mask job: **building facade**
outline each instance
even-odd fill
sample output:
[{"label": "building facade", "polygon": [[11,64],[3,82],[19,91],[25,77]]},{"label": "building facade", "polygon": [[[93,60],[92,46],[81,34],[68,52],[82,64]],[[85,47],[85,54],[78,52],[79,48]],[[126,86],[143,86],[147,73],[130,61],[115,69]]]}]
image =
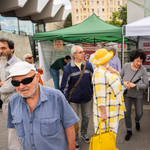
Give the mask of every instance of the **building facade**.
[{"label": "building facade", "polygon": [[[146,17],[150,16],[150,0],[127,0],[127,22],[128,24],[141,19]],[[134,7],[134,12],[133,10]]]},{"label": "building facade", "polygon": [[109,21],[112,16],[112,12],[115,11],[119,11],[119,6],[125,6],[125,5],[127,2],[127,0],[70,0],[72,9],[72,24],[74,25],[80,23],[86,19],[94,13],[101,19],[105,21]]}]

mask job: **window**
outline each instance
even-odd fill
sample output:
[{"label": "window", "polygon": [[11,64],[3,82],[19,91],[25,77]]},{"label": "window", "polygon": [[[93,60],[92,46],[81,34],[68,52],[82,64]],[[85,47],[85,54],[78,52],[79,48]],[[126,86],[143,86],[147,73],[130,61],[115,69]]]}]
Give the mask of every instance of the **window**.
[{"label": "window", "polygon": [[114,4],[113,3],[113,2],[114,1],[110,0],[110,5]]},{"label": "window", "polygon": [[85,9],[84,7],[83,12],[86,13],[86,8]]},{"label": "window", "polygon": [[104,14],[105,11],[103,7],[102,11]]},{"label": "window", "polygon": [[76,6],[78,6],[78,1],[76,1]]},{"label": "window", "polygon": [[78,9],[76,9],[76,13],[78,13]]},{"label": "window", "polygon": [[97,9],[97,13],[99,13],[99,9]]},{"label": "window", "polygon": [[120,1],[118,1],[118,5],[120,5]]},{"label": "window", "polygon": [[97,1],[97,5],[99,5],[99,1]]},{"label": "window", "polygon": [[89,1],[87,3],[89,6]]},{"label": "window", "polygon": [[103,20],[105,20],[105,16],[103,16]]},{"label": "window", "polygon": [[104,1],[102,1],[102,5],[104,5]]},{"label": "window", "polygon": [[110,12],[113,12],[113,8],[110,8]]},{"label": "window", "polygon": [[83,1],[83,5],[86,5],[86,1]]},{"label": "window", "polygon": [[120,11],[120,8],[118,8],[118,11]]},{"label": "window", "polygon": [[79,21],[79,17],[77,15],[76,20]]},{"label": "window", "polygon": [[92,1],[92,5],[94,5],[94,1]]},{"label": "window", "polygon": [[88,17],[84,16],[84,20],[88,19],[86,18]]},{"label": "window", "polygon": [[94,13],[94,9],[92,9],[92,13]]}]

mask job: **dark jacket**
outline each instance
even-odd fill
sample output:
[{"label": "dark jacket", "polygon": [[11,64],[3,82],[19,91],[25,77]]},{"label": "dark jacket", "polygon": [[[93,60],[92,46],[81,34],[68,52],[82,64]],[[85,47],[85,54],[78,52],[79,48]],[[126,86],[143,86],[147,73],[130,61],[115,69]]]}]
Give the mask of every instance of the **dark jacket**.
[{"label": "dark jacket", "polygon": [[[73,93],[71,98],[70,102],[77,103],[85,103],[91,100],[92,98],[93,91],[92,80],[93,69],[91,63],[87,62],[86,63],[86,68],[84,73],[79,83]],[[75,64],[73,59],[72,61],[65,66],[64,70],[61,84],[61,88],[60,89],[65,96],[68,101],[70,91],[73,87],[79,78],[81,73],[81,72],[77,66]],[[81,65],[81,70],[83,70],[84,64],[84,60]]]}]

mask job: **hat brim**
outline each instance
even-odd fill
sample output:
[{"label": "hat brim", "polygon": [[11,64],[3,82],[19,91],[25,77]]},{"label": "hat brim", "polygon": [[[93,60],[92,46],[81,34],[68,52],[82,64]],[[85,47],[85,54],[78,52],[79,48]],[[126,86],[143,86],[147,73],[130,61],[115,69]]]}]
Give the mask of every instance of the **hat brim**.
[{"label": "hat brim", "polygon": [[109,61],[113,56],[113,52],[109,51],[111,52],[108,52],[108,56],[102,60],[98,61],[97,60],[95,57],[94,55],[94,58],[92,59],[92,63],[95,65],[101,65]]},{"label": "hat brim", "polygon": [[19,70],[15,72],[8,76],[5,80],[9,80],[8,79],[13,77],[16,76],[20,76],[28,74],[31,70],[37,71],[33,69],[28,70],[30,69],[25,69],[23,70]]}]

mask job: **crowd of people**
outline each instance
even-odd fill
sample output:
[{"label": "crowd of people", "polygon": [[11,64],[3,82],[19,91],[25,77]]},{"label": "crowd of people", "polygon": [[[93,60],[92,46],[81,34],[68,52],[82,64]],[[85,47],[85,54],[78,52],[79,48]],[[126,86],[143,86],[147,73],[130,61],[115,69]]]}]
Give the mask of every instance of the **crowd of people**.
[{"label": "crowd of people", "polygon": [[[0,39],[0,96],[3,103],[2,109],[6,120],[6,126],[8,129],[8,146],[9,150],[30,150],[34,149],[47,150],[58,150],[80,150],[79,135],[82,137],[85,143],[90,143],[90,138],[87,134],[91,110],[91,105],[93,102],[93,120],[95,132],[101,118],[102,122],[101,129],[104,130],[106,125],[104,123],[106,120],[111,130],[117,133],[120,119],[125,118],[125,122],[127,133],[125,137],[126,141],[130,140],[132,133],[131,111],[132,101],[134,101],[135,109],[135,116],[136,130],[140,132],[140,120],[143,114],[143,98],[144,92],[148,87],[148,78],[146,69],[142,64],[146,60],[146,55],[144,51],[140,49],[136,49],[131,52],[130,57],[131,62],[126,64],[121,68],[120,60],[116,55],[116,50],[112,46],[108,52],[104,46],[98,49],[91,57],[90,61],[84,61],[85,52],[82,47],[77,45],[73,46],[71,50],[72,58],[68,55],[55,61],[50,67],[50,72],[54,82],[55,89],[44,86],[41,80],[42,68],[37,68],[33,63],[33,58],[31,54],[26,54],[23,56],[24,62],[14,56],[14,43],[7,39]],[[59,85],[59,69],[64,70],[60,87]],[[79,125],[79,109],[81,109],[81,125]],[[122,86],[124,86],[124,91],[122,90]]]}]

